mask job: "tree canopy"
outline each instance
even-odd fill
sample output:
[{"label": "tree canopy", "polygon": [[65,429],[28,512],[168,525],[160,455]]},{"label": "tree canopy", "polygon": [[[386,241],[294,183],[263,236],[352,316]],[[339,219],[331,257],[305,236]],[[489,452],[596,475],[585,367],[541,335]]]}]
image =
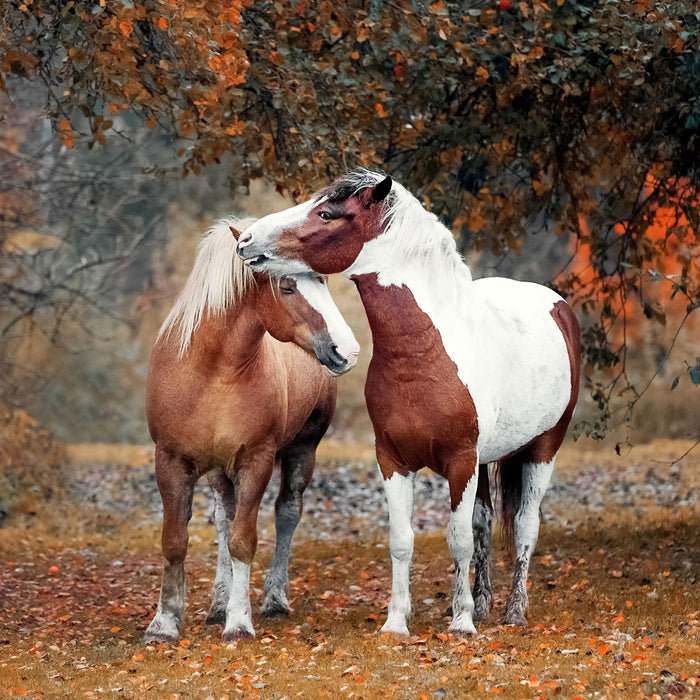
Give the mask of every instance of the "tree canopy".
[{"label": "tree canopy", "polygon": [[[185,174],[196,174],[208,163],[226,160],[234,188],[246,188],[252,178],[263,177],[299,198],[356,164],[385,170],[414,190],[453,227],[464,250],[517,251],[528,236],[539,231],[572,237],[571,260],[551,280],[562,293],[573,298],[589,317],[584,334],[587,369],[604,417],[611,394],[632,385],[625,375],[626,319],[632,304],[663,324],[667,305],[680,303],[685,319],[700,305],[699,231],[700,135],[700,13],[696,0],[546,0],[470,2],[403,0],[303,0],[252,3],[235,0],[11,0],[0,15],[0,87],[11,95],[17,84],[36,80],[46,87],[46,110],[65,147],[87,141],[90,146],[118,137],[121,117],[138,114],[148,127],[172,138]],[[606,381],[596,378],[594,368],[617,367]],[[691,381],[700,384],[700,361],[688,367]]]}]

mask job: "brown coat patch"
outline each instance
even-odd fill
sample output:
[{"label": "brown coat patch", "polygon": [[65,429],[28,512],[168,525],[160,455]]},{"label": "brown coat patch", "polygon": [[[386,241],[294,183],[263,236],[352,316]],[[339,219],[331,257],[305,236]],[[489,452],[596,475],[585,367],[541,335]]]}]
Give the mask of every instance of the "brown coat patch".
[{"label": "brown coat patch", "polygon": [[448,479],[453,509],[458,505],[465,487],[475,470],[478,424],[475,406],[469,391],[459,378],[457,367],[445,351],[440,334],[428,316],[418,306],[409,288],[396,286],[382,287],[374,273],[354,277],[364,305],[372,332],[374,348],[365,390],[368,409],[375,431],[378,461],[384,477],[388,479],[395,470],[404,474],[427,466]]}]

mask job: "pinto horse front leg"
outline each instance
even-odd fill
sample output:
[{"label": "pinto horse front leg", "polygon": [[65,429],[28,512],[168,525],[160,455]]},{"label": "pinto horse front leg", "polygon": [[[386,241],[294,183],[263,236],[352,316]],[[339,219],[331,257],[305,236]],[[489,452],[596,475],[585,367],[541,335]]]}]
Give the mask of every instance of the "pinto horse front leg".
[{"label": "pinto horse front leg", "polygon": [[411,518],[412,520],[413,495],[415,472],[409,472],[405,475],[382,468],[381,460],[379,465],[383,478],[383,482],[389,511],[390,535],[390,551],[392,563],[392,588],[387,620],[381,629],[382,633],[390,633],[396,636],[409,636],[407,622],[411,611],[410,588],[410,573],[414,539]]},{"label": "pinto horse front leg", "polygon": [[520,505],[514,520],[514,532],[516,552],[512,589],[506,603],[504,624],[526,626],[526,612],[528,605],[527,582],[530,560],[537,541],[540,522],[539,509],[553,472],[554,458],[547,462],[539,463],[524,462],[522,466],[522,487]]},{"label": "pinto horse front leg", "polygon": [[224,642],[228,642],[255,637],[251,616],[250,591],[250,569],[257,546],[257,519],[260,503],[271,476],[274,464],[274,453],[246,461],[237,472],[234,478],[236,498],[236,509],[229,535],[228,542],[232,573],[230,596],[226,608],[226,623],[222,637]]},{"label": "pinto horse front leg", "polygon": [[179,626],[183,618],[185,603],[185,582],[184,561],[187,553],[188,541],[187,525],[191,517],[194,486],[196,480],[192,466],[183,456],[173,454],[157,445],[155,460],[156,477],[163,504],[162,550],[165,559],[160,598],[156,614],[145,633],[143,643],[175,641],[179,635]]},{"label": "pinto horse front leg", "polygon": [[453,462],[447,467],[447,476],[449,484],[452,510],[447,535],[447,543],[455,564],[455,572],[453,584],[453,617],[448,631],[457,636],[463,637],[477,633],[473,622],[474,604],[469,582],[470,563],[474,550],[472,523],[479,468],[478,461],[475,455],[469,455]]},{"label": "pinto horse front leg", "polygon": [[474,608],[474,621],[481,621],[487,616],[491,609],[492,603],[492,589],[490,575],[490,560],[493,508],[490,493],[489,475],[487,463],[479,466],[477,491],[472,520],[474,539],[474,584],[473,588]]}]

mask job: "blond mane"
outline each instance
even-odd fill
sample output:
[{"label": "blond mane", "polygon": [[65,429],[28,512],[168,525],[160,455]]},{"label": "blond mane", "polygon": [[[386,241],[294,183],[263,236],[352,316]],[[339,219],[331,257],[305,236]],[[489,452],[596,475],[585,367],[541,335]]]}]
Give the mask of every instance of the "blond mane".
[{"label": "blond mane", "polygon": [[252,270],[243,263],[236,253],[237,242],[231,231],[231,226],[242,231],[256,220],[252,218],[239,219],[235,217],[227,217],[216,222],[204,235],[198,246],[195,262],[186,284],[160,329],[158,339],[168,338],[173,331],[178,333],[179,356],[183,356],[188,348],[192,337],[206,313],[219,314],[236,304],[255,283]]}]

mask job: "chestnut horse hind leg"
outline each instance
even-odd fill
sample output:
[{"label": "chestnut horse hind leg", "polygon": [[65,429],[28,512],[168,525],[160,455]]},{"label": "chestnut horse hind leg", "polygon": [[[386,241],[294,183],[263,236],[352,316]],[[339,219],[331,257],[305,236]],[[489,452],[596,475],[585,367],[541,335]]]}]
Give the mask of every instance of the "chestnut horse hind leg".
[{"label": "chestnut horse hind leg", "polygon": [[179,635],[179,626],[183,618],[185,602],[185,585],[184,562],[187,553],[188,541],[187,525],[191,517],[194,486],[196,480],[193,465],[183,456],[173,454],[157,444],[155,455],[155,468],[157,481],[163,504],[162,550],[165,559],[161,591],[157,611],[144,636],[144,643],[155,641],[175,641]]},{"label": "chestnut horse hind leg", "polygon": [[474,621],[481,621],[487,616],[491,609],[492,603],[492,589],[490,575],[490,560],[493,508],[490,493],[489,477],[487,464],[480,464],[479,469],[477,491],[472,520],[472,526],[474,538],[474,583],[473,587],[474,611]]},{"label": "chestnut horse hind leg", "polygon": [[222,637],[224,642],[255,637],[251,616],[250,591],[250,569],[257,546],[257,518],[260,504],[272,473],[275,461],[275,448],[265,447],[249,455],[244,453],[236,462],[233,478],[236,504],[234,517],[230,529],[228,540],[228,547],[231,560],[232,577],[230,594],[226,609],[226,622]]},{"label": "chestnut horse hind leg", "polygon": [[206,619],[206,625],[225,625],[226,617],[226,607],[230,597],[232,573],[231,562],[228,546],[228,537],[235,512],[235,493],[233,484],[221,469],[217,469],[208,473],[208,482],[214,492],[215,514],[215,523],[217,535],[217,567],[215,580],[212,590],[212,603]]},{"label": "chestnut horse hind leg", "polygon": [[310,483],[315,464],[316,442],[294,443],[281,452],[281,479],[280,490],[275,505],[275,520],[276,538],[275,549],[269,571],[266,576],[264,585],[265,597],[261,610],[263,615],[271,617],[286,616],[291,610],[287,597],[289,582],[288,571],[292,538],[301,517],[303,504],[303,494]]}]

